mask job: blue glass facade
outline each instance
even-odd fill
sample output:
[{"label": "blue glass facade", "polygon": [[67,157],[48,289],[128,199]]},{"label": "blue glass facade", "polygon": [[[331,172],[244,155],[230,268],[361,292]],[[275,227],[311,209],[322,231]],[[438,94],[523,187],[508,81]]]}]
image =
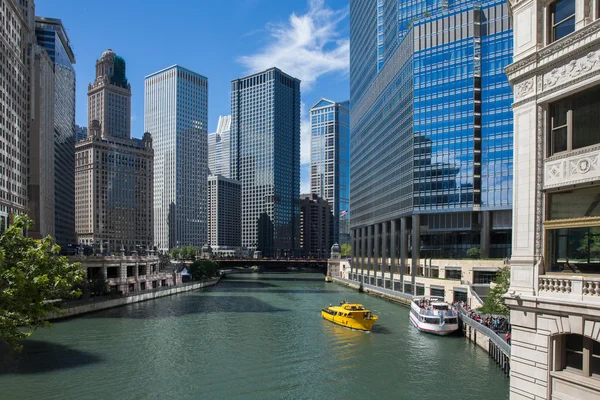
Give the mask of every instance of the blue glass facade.
[{"label": "blue glass facade", "polygon": [[257,74],[232,81],[232,106],[230,142],[231,148],[231,176],[242,184],[242,247],[261,250],[264,256],[283,256],[297,254],[299,247],[299,234],[300,142],[300,81],[284,73],[275,67]]},{"label": "blue glass facade", "polygon": [[75,99],[76,78],[74,68],[75,60],[68,37],[60,20],[36,17],[35,31],[38,44],[44,47],[54,64],[55,85],[54,110],[55,176],[55,241],[62,247],[76,242],[75,225]]},{"label": "blue glass facade", "polygon": [[[506,1],[429,0],[425,1],[380,0],[374,13],[369,14],[370,1],[351,2],[351,154],[351,226],[358,256],[391,249],[389,241],[398,239],[399,235],[389,233],[400,217],[419,234],[418,249],[421,257],[464,257],[468,248],[479,247],[486,257],[505,257],[510,249],[510,229],[512,189],[512,93],[503,70],[512,61],[512,33]],[[363,43],[374,43],[375,62]],[[374,75],[364,74],[372,67],[379,71]],[[375,30],[371,29],[371,18],[375,19]],[[395,243],[394,249],[398,251],[403,245]],[[418,248],[410,244],[411,251]]]},{"label": "blue glass facade", "polygon": [[[349,200],[350,181],[349,160],[349,142],[350,138],[349,123],[349,101],[335,102],[326,99],[322,99],[310,108],[311,126],[311,193],[316,194],[323,199],[329,202],[334,216],[333,225],[333,243],[350,243],[350,236],[349,223],[350,219]],[[329,245],[326,249],[327,254],[330,250]]]}]

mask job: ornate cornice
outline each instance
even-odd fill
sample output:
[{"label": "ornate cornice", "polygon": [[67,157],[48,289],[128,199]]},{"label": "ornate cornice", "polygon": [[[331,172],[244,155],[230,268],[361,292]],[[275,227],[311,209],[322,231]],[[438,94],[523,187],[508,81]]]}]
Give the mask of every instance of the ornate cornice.
[{"label": "ornate cornice", "polygon": [[600,217],[582,217],[580,218],[576,218],[560,219],[544,221],[543,223],[545,229],[550,229],[573,228],[595,226],[600,226]]},{"label": "ornate cornice", "polygon": [[548,45],[538,51],[539,58],[544,58],[557,53],[571,46],[571,45],[578,44],[587,36],[600,31],[600,20],[598,20],[576,31],[562,39]]}]

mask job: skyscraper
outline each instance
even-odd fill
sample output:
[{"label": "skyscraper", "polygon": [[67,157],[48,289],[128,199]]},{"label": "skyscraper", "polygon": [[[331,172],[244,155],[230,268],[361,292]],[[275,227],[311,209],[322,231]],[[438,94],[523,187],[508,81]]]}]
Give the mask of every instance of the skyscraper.
[{"label": "skyscraper", "polygon": [[54,236],[57,243],[62,246],[76,242],[75,227],[75,94],[76,79],[74,67],[75,59],[69,40],[61,20],[51,18],[35,17],[35,32],[37,43],[45,49],[53,63],[54,77],[54,121],[53,125],[54,137],[54,189],[55,193],[54,230]]},{"label": "skyscraper", "polygon": [[504,257],[510,254],[512,191],[512,94],[503,69],[511,62],[513,38],[506,1],[383,1],[357,0],[350,3],[351,169],[351,224],[355,262],[360,268],[360,279],[376,282],[373,272],[382,275],[389,262],[393,270],[403,275],[405,268],[397,269],[398,261],[405,267],[410,252],[414,266],[422,257],[465,257],[469,248],[479,248],[483,257]]},{"label": "skyscraper", "polygon": [[303,256],[308,257],[325,258],[329,256],[333,242],[334,217],[332,211],[331,204],[314,193],[301,195],[300,204],[300,245]]},{"label": "skyscraper", "polygon": [[209,174],[216,175],[221,175],[227,178],[231,178],[230,155],[230,137],[231,116],[219,116],[217,131],[208,135],[208,164]]},{"label": "skyscraper", "polygon": [[28,199],[28,214],[35,224],[27,230],[29,236],[38,239],[50,235],[55,237],[55,149],[54,134],[55,102],[55,80],[53,63],[45,49],[35,43],[33,47],[33,62],[32,66],[31,95],[32,100],[31,109],[32,120],[29,141],[29,176],[27,189]]},{"label": "skyscraper", "polygon": [[0,0],[0,18],[3,22],[0,26],[0,35],[5,42],[0,48],[0,114],[0,147],[1,151],[0,162],[0,229],[7,226],[9,215],[16,212],[23,213],[27,212],[28,148],[30,121],[30,86],[31,72],[30,68],[32,52],[30,47],[33,36],[33,0],[26,3],[18,2],[14,0]]},{"label": "skyscraper", "polygon": [[96,62],[96,78],[94,84],[89,84],[88,103],[94,110],[88,112],[88,116],[93,117],[97,116],[108,122],[107,127],[102,126],[98,119],[88,120],[89,133],[86,139],[76,144],[75,167],[76,178],[75,195],[76,230],[79,243],[95,246],[99,250],[112,253],[121,251],[130,252],[153,246],[153,151],[152,136],[148,133],[143,134],[143,139],[131,139],[129,132],[123,121],[130,119],[129,105],[131,93],[130,87],[125,76],[125,61],[110,50],[106,50]]},{"label": "skyscraper", "polygon": [[75,127],[76,133],[76,142],[78,142],[85,139],[87,136],[87,131],[88,131],[87,127],[84,127],[76,125]]},{"label": "skyscraper", "polygon": [[274,68],[232,81],[231,157],[232,177],[242,184],[242,247],[261,250],[264,256],[282,256],[295,254],[299,247],[299,198],[300,176],[300,81]]},{"label": "skyscraper", "polygon": [[154,193],[154,205],[155,221],[154,225],[155,245],[163,251],[180,246],[201,246],[207,242],[207,136],[208,78],[180,66],[176,65],[146,76],[145,81],[145,130],[153,135],[155,144]]},{"label": "skyscraper", "polygon": [[[321,99],[310,109],[311,127],[311,193],[316,194],[323,199],[329,202],[334,215],[333,224],[333,241],[341,244],[350,242],[349,217],[350,219],[349,202],[350,176],[349,166],[350,160],[350,139],[349,102],[335,102],[325,99]],[[326,250],[329,252],[331,245]]]},{"label": "skyscraper", "polygon": [[213,251],[218,251],[224,248],[232,249],[241,247],[241,185],[237,181],[226,178],[220,175],[210,175],[208,178],[208,244],[212,247]]}]

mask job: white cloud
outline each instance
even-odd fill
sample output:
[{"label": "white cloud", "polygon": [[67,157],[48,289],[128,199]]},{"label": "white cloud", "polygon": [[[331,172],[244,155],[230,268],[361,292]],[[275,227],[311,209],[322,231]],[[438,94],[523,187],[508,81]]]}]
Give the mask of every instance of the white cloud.
[{"label": "white cloud", "polygon": [[[339,26],[342,21],[348,17],[348,8],[334,10],[326,6],[324,0],[309,0],[309,9],[307,13],[302,15],[292,14],[287,22],[282,24],[268,24],[265,28],[270,35],[270,40],[266,46],[258,50],[253,54],[241,57],[237,60],[246,66],[249,74],[261,71],[275,66],[287,73],[301,80],[301,91],[305,93],[311,91],[320,76],[330,73],[336,73],[348,74],[349,68],[349,39],[340,35]],[[309,116],[304,101],[301,105],[301,162],[303,166],[310,163],[310,141],[311,137]],[[310,175],[301,184],[301,193],[310,193]]]},{"label": "white cloud", "polygon": [[270,34],[271,40],[265,47],[252,54],[241,57],[237,60],[245,65],[251,74],[274,66],[295,77],[302,81],[301,87],[303,91],[309,91],[318,78],[325,74],[335,72],[348,73],[349,67],[349,39],[340,35],[338,26],[348,15],[347,8],[336,10],[326,7],[324,0],[309,0],[309,11],[303,15],[292,14],[286,24],[270,24],[265,28]]}]

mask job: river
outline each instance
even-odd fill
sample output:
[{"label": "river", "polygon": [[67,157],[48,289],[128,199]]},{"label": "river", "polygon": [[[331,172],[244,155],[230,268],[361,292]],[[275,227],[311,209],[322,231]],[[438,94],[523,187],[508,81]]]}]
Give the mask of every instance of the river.
[{"label": "river", "polygon": [[[488,357],[486,352],[460,337],[438,337],[417,332],[409,323],[408,308],[331,283],[325,283],[321,274],[250,273],[229,276],[216,286],[202,290],[130,305],[55,323],[51,329],[40,329],[24,343],[24,351],[18,355],[2,354],[0,360],[0,399],[68,400],[109,399],[367,399],[508,399],[509,382]],[[352,331],[323,320],[320,315],[320,308],[342,300],[362,303],[380,317],[371,333]]]}]

